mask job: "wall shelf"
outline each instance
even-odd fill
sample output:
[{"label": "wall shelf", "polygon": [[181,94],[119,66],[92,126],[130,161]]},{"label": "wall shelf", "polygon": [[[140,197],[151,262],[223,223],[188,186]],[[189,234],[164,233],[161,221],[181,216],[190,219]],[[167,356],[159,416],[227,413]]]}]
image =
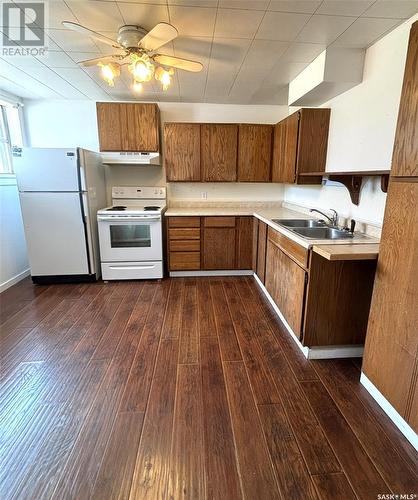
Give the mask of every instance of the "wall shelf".
[{"label": "wall shelf", "polygon": [[359,197],[364,177],[381,177],[381,188],[383,192],[387,193],[390,171],[388,170],[375,170],[373,171],[338,172],[318,172],[300,173],[299,177],[316,177],[320,176],[335,182],[338,182],[346,186],[350,194],[351,200],[353,204],[358,205],[359,203]]}]

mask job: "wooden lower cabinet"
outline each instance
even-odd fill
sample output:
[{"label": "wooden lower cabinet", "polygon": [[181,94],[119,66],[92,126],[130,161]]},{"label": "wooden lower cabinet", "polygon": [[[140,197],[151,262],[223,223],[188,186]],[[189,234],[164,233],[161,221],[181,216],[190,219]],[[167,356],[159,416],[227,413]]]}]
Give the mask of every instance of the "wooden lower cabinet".
[{"label": "wooden lower cabinet", "polygon": [[265,280],[266,261],[267,229],[267,224],[261,221],[258,221],[258,229],[257,250],[256,273],[261,282],[264,284]]},{"label": "wooden lower cabinet", "polygon": [[169,217],[167,235],[168,263],[169,271],[204,270],[251,270],[253,259],[253,217],[217,216],[205,217],[185,216],[183,217]]},{"label": "wooden lower cabinet", "polygon": [[235,227],[205,227],[203,231],[203,254],[202,259],[203,265],[203,269],[208,270],[216,270],[235,269],[236,235]]},{"label": "wooden lower cabinet", "polygon": [[268,238],[267,243],[265,285],[267,290],[286,319],[287,322],[297,336],[301,338],[302,332],[302,328],[306,279],[307,274],[303,268],[302,268],[289,257]]},{"label": "wooden lower cabinet", "polygon": [[329,261],[314,252],[299,245],[274,229],[268,228],[265,280],[265,287],[295,334],[305,346],[360,345],[364,343],[373,288],[376,265],[375,260],[343,261]]}]

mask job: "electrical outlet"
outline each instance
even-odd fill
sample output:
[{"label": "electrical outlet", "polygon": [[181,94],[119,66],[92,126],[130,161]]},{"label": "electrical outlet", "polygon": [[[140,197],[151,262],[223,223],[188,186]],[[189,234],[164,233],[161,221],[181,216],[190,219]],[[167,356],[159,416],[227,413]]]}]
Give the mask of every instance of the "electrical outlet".
[{"label": "electrical outlet", "polygon": [[207,192],[201,192],[201,199],[206,200],[207,200]]}]

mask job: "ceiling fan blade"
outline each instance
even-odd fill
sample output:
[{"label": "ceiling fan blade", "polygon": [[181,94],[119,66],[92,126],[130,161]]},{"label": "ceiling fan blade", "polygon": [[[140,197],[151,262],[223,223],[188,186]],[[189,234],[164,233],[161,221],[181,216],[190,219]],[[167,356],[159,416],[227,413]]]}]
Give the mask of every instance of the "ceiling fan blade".
[{"label": "ceiling fan blade", "polygon": [[158,24],[141,39],[138,45],[142,48],[146,50],[151,51],[155,50],[169,42],[178,36],[178,32],[175,27],[167,23],[162,22]]},{"label": "ceiling fan blade", "polygon": [[79,24],[72,22],[67,21],[63,21],[62,24],[65,27],[72,30],[89,36],[94,39],[111,46],[119,48],[124,48],[119,45],[117,41],[111,39],[99,33],[89,29]]},{"label": "ceiling fan blade", "polygon": [[125,56],[110,55],[112,56],[104,56],[96,58],[80,61],[77,63],[79,64],[87,67],[96,65],[99,63],[107,64],[108,63],[119,63],[119,65],[124,57]]},{"label": "ceiling fan blade", "polygon": [[184,70],[194,72],[199,72],[203,69],[203,65],[199,62],[190,60],[161,54],[157,54],[152,58],[161,65],[173,67]]}]

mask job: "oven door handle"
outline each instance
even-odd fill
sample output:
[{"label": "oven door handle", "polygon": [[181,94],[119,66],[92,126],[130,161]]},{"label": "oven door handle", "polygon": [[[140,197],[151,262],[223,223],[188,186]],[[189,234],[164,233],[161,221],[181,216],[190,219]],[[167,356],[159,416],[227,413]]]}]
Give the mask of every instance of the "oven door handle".
[{"label": "oven door handle", "polygon": [[150,221],[157,221],[161,220],[161,217],[145,217],[125,216],[121,216],[123,217],[117,216],[107,216],[109,217],[103,216],[99,216],[97,217],[98,221],[129,222],[134,222],[141,221],[145,222]]}]

